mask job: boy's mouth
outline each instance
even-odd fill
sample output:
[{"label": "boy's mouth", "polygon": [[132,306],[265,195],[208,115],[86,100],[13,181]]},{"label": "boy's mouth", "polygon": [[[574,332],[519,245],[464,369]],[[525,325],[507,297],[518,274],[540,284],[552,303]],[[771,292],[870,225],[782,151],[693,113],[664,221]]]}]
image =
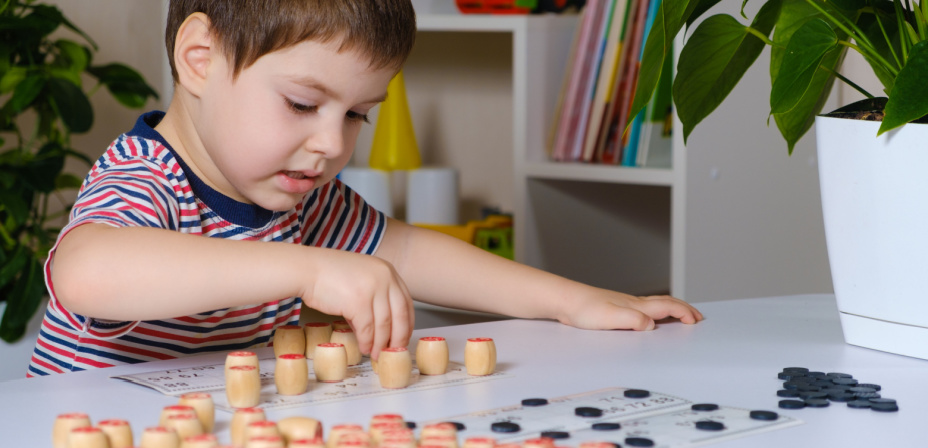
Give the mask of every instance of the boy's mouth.
[{"label": "boy's mouth", "polygon": [[291,178],[296,179],[303,179],[307,177],[304,173],[301,172],[285,171],[284,174]]}]

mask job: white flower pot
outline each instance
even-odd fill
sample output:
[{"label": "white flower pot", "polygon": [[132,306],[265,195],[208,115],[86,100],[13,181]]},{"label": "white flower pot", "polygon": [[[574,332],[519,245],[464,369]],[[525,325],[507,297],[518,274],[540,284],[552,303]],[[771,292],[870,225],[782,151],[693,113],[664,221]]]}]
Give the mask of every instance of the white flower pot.
[{"label": "white flower pot", "polygon": [[816,117],[816,129],[820,179],[826,240],[835,293],[845,340],[850,344],[928,360],[928,124],[910,124],[876,138],[879,122]]}]

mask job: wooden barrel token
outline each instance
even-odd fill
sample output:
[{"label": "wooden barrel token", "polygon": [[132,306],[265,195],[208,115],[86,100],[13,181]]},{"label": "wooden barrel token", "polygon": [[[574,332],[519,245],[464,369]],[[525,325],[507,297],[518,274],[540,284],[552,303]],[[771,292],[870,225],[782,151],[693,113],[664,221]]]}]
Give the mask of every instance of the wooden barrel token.
[{"label": "wooden barrel token", "polygon": [[261,390],[260,377],[257,368],[250,366],[234,366],[227,369],[226,382],[226,394],[229,405],[235,408],[244,408],[257,406],[260,401],[260,388]]},{"label": "wooden barrel token", "polygon": [[356,334],[349,328],[347,329],[334,329],[329,342],[336,343],[340,343],[345,346],[348,366],[360,364],[362,359]]},{"label": "wooden barrel token", "polygon": [[68,448],[110,448],[106,434],[98,427],[87,426],[75,428],[71,430],[68,439]]},{"label": "wooden barrel token", "polygon": [[215,405],[211,394],[199,392],[182,394],[179,400],[179,404],[192,407],[201,423],[206,433],[212,433],[215,421]]},{"label": "wooden barrel token", "polygon": [[295,440],[311,440],[322,437],[322,426],[319,420],[307,417],[297,416],[282,419],[277,424],[279,431],[284,437],[285,441],[290,445]]},{"label": "wooden barrel token", "polygon": [[219,446],[217,437],[213,434],[207,433],[187,437],[182,440],[180,448],[216,448]]},{"label": "wooden barrel token", "polygon": [[313,367],[317,381],[330,383],[335,382],[339,382],[345,379],[347,375],[347,352],[344,345],[340,343],[331,342],[317,345]]},{"label": "wooden barrel token", "polygon": [[340,438],[346,435],[353,434],[364,433],[363,426],[352,424],[342,424],[331,427],[328,439],[326,441],[326,448],[335,448],[336,445]]},{"label": "wooden barrel token", "polygon": [[286,445],[282,436],[278,435],[268,435],[266,436],[257,436],[250,438],[246,441],[245,448],[285,448]]},{"label": "wooden barrel token", "polygon": [[277,393],[281,395],[301,395],[307,391],[308,383],[308,364],[304,354],[283,354],[277,358],[275,366],[275,384],[277,389]]},{"label": "wooden barrel token", "polygon": [[248,351],[235,351],[227,353],[224,370],[227,377],[230,368],[236,366],[252,366],[260,373],[259,361],[255,352]]},{"label": "wooden barrel token", "polygon": [[407,387],[411,382],[412,362],[411,357],[408,351],[405,347],[393,347],[383,349],[380,353],[378,363],[378,374],[380,383],[383,388],[392,389],[398,389]]},{"label": "wooden barrel token", "polygon": [[88,414],[82,413],[65,413],[57,416],[53,425],[52,438],[53,448],[67,448],[68,444],[68,439],[72,429],[91,426],[91,422]]},{"label": "wooden barrel token", "polygon": [[296,354],[305,355],[305,348],[306,340],[303,328],[297,325],[285,325],[276,328],[273,338],[273,345],[275,357],[279,357],[284,354]]},{"label": "wooden barrel token", "polygon": [[243,446],[246,440],[245,435],[245,430],[248,425],[253,422],[262,421],[266,420],[266,415],[263,409],[254,407],[244,408],[236,409],[232,417],[230,425],[230,437],[233,445],[238,446]]},{"label": "wooden barrel token", "polygon": [[180,444],[180,439],[175,430],[161,426],[149,427],[144,430],[140,438],[140,448],[179,448]]},{"label": "wooden barrel token", "polygon": [[97,426],[102,430],[107,437],[110,448],[130,448],[134,447],[133,433],[129,422],[121,419],[109,419],[98,422]]},{"label": "wooden barrel token", "polygon": [[303,327],[306,349],[304,355],[308,359],[314,359],[314,355],[315,349],[318,344],[330,342],[330,338],[333,330],[331,324],[327,322],[308,322]]},{"label": "wooden barrel token", "polygon": [[441,375],[446,372],[449,361],[449,351],[447,341],[442,337],[423,337],[418,340],[416,348],[416,364],[420,374],[427,375]]},{"label": "wooden barrel token", "polygon": [[187,413],[185,414],[170,415],[167,419],[166,427],[174,429],[177,433],[178,437],[181,441],[188,437],[200,435],[204,433],[203,427],[195,413]]},{"label": "wooden barrel token", "polygon": [[462,448],[495,448],[496,444],[496,439],[489,437],[472,437],[465,439]]},{"label": "wooden barrel token", "polygon": [[319,437],[311,439],[300,439],[292,440],[288,441],[287,448],[324,448],[325,444],[322,437]]},{"label": "wooden barrel token", "polygon": [[494,341],[490,338],[471,338],[467,340],[465,347],[465,366],[468,375],[478,376],[482,376],[491,374],[495,371],[497,354]]}]

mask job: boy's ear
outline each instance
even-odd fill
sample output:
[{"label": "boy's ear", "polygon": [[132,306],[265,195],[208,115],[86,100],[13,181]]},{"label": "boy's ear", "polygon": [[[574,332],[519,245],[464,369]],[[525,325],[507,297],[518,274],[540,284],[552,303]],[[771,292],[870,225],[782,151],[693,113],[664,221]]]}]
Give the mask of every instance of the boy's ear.
[{"label": "boy's ear", "polygon": [[211,61],[217,48],[213,48],[213,43],[210,34],[210,20],[205,14],[198,12],[192,14],[182,23],[177,32],[173,57],[178,76],[178,83],[195,96],[200,96],[209,71]]}]

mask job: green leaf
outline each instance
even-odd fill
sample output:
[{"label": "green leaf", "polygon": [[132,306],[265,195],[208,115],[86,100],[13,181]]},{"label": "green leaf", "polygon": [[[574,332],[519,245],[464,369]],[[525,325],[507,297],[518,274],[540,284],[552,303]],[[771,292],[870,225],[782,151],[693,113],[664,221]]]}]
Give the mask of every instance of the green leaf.
[{"label": "green leaf", "polygon": [[105,85],[114,97],[124,106],[132,108],[140,108],[144,106],[148,98],[158,98],[157,92],[145,82],[144,78],[135,70],[122,64],[115,63],[102,66],[93,66],[88,69],[89,73],[98,78],[99,82]]},{"label": "green leaf", "polygon": [[878,135],[901,126],[909,122],[928,115],[928,91],[925,87],[925,79],[928,72],[928,41],[923,41],[914,45],[905,64],[897,76],[886,106],[885,115],[879,130]]},{"label": "green leaf", "polygon": [[[716,109],[727,96],[764,49],[765,43],[756,36],[748,32],[747,28],[730,15],[715,15],[704,20],[697,28],[681,52],[678,64],[677,76],[673,86],[673,95],[677,109],[677,113],[683,125],[683,135],[685,141],[696,125]],[[758,13],[752,28],[764,34],[769,34],[778,15],[781,1],[773,0],[765,4]]]},{"label": "green leaf", "polygon": [[687,19],[686,24],[687,28],[691,27],[694,22],[706,12],[722,0],[700,0],[689,17]]},{"label": "green leaf", "polygon": [[61,149],[60,144],[53,142],[47,144],[41,148],[37,155],[22,169],[23,181],[27,183],[32,189],[44,193],[49,193],[55,190],[56,181],[64,166],[65,153]]},{"label": "green leaf", "polygon": [[93,111],[90,103],[83,91],[72,83],[68,81],[57,78],[53,78],[48,81],[49,86],[50,98],[54,108],[60,115],[62,120],[72,133],[81,133],[89,130],[93,122]]},{"label": "green leaf", "polygon": [[40,76],[28,76],[19,83],[15,88],[12,96],[7,105],[13,114],[18,113],[26,109],[36,98],[44,88],[46,80]]},{"label": "green leaf", "polygon": [[782,60],[779,72],[773,80],[770,97],[771,114],[788,112],[794,107],[809,88],[812,80],[821,62],[826,54],[836,48],[838,40],[836,34],[826,22],[816,18],[806,22],[791,36]]},{"label": "green leaf", "polygon": [[25,67],[11,67],[0,79],[0,94],[8,93],[12,91],[26,78],[27,70]]},{"label": "green leaf", "polygon": [[40,261],[31,253],[27,260],[27,264],[14,286],[10,295],[7,299],[7,306],[0,324],[0,338],[9,343],[19,340],[23,335],[30,320],[37,310],[45,293],[45,288]]},{"label": "green leaf", "polygon": [[55,188],[60,190],[67,189],[78,189],[82,184],[82,179],[72,174],[67,173],[59,174],[55,181]]},{"label": "green leaf", "polygon": [[628,121],[625,126],[641,111],[650,100],[660,78],[665,59],[672,56],[671,52],[673,40],[699,5],[700,0],[662,0],[657,16],[647,37],[640,64],[638,80],[632,103]]},{"label": "green leaf", "polygon": [[[772,115],[787,144],[790,155],[796,143],[813,126],[815,117],[822,109],[831,91],[835,77],[827,70],[817,70],[809,88],[794,108],[785,113]],[[770,67],[771,79],[776,79],[780,70],[787,43],[795,32],[799,29],[806,20],[823,16],[804,0],[784,0],[783,7],[773,35],[775,46],[771,48]],[[834,51],[826,55],[820,66],[833,70],[840,66],[846,52],[846,47],[840,47]],[[839,39],[846,39],[846,34],[836,30]]]},{"label": "green leaf", "polygon": [[0,287],[5,286],[15,279],[26,264],[28,256],[26,246],[18,245],[15,250],[11,259],[0,268]]},{"label": "green leaf", "polygon": [[0,211],[4,211],[8,212],[13,221],[17,226],[22,225],[28,220],[29,210],[29,203],[19,194],[17,194],[8,189],[0,189],[0,204],[1,202]]},{"label": "green leaf", "polygon": [[[874,14],[861,14],[857,24],[872,43],[876,52],[887,61],[894,61],[890,45],[897,55],[901,55],[901,48],[899,44],[896,21],[881,11],[880,2],[874,7],[880,15],[882,23],[892,42],[887,42]],[[894,82],[895,76],[886,69],[882,64],[865,53],[861,54],[870,66],[873,72],[884,87],[883,91],[887,93],[891,90]]]},{"label": "green leaf", "polygon": [[66,39],[60,39],[55,42],[55,46],[59,49],[60,54],[65,67],[75,73],[81,73],[86,69],[90,61],[90,53],[88,49],[81,45]]}]

